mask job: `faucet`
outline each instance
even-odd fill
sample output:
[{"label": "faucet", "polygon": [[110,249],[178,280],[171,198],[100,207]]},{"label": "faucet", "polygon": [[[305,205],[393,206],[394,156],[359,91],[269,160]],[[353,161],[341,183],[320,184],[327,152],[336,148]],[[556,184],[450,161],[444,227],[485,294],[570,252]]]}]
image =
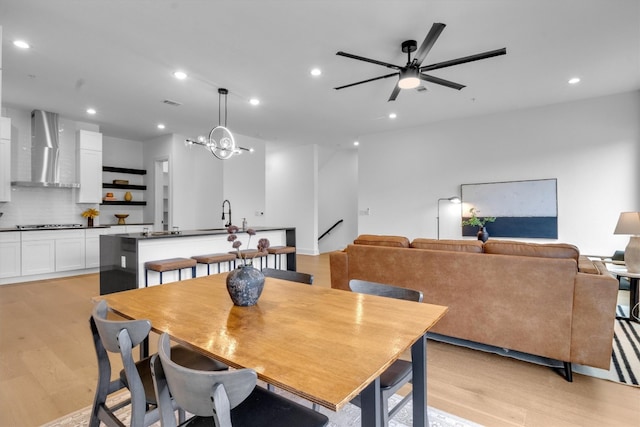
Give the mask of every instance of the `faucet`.
[{"label": "faucet", "polygon": [[231,208],[230,201],[226,199],[223,201],[222,208],[222,220],[225,220],[225,203],[228,204],[228,212],[227,210],[228,217],[228,221],[225,225],[225,227],[228,227],[232,225],[231,212]]}]

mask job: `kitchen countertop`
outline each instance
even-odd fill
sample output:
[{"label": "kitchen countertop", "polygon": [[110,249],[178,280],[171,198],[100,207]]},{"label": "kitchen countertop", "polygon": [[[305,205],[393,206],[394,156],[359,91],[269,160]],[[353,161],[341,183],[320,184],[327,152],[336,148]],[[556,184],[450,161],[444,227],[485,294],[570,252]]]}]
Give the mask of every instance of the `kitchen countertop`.
[{"label": "kitchen countertop", "polygon": [[[124,238],[130,238],[138,240],[147,240],[169,238],[190,237],[194,236],[217,235],[226,235],[228,233],[226,228],[211,228],[207,229],[187,230],[181,230],[177,233],[173,233],[169,231],[153,232],[146,236],[139,232],[133,233],[126,233],[118,234],[117,237]],[[281,227],[262,226],[258,227],[250,227],[257,232],[267,231],[288,230],[294,229],[291,227]],[[246,233],[246,231],[239,230],[236,234],[241,234]]]},{"label": "kitchen countertop", "polygon": [[[0,228],[0,232],[4,232],[19,231],[23,232],[40,231],[65,230],[74,229],[88,229],[109,228],[119,226],[124,226],[121,224],[103,224],[90,227],[86,226],[76,227],[69,227],[51,228],[29,229],[18,229],[16,225],[12,228]],[[154,224],[148,223],[132,223],[124,225],[146,225],[151,226]]]}]

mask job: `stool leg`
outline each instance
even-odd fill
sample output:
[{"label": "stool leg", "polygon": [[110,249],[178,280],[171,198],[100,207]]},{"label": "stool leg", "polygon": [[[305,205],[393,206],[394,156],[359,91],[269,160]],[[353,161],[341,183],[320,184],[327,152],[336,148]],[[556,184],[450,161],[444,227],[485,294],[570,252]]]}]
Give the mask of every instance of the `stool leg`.
[{"label": "stool leg", "polygon": [[148,287],[148,271],[149,270],[145,269],[145,287]]},{"label": "stool leg", "polygon": [[191,268],[192,272],[192,278],[195,278],[196,276],[196,266],[194,266]]},{"label": "stool leg", "polygon": [[162,280],[163,274],[162,272],[159,272],[160,276],[160,284],[163,284],[163,278]]},{"label": "stool leg", "polygon": [[179,281],[181,281],[181,269],[178,269]]}]

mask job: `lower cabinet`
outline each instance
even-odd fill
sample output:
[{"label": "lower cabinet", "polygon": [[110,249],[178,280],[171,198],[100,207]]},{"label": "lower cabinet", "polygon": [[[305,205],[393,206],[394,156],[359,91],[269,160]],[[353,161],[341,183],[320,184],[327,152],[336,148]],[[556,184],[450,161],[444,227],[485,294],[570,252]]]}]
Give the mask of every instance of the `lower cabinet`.
[{"label": "lower cabinet", "polygon": [[63,271],[85,269],[85,230],[61,230],[59,235],[55,240],[55,272]]},{"label": "lower cabinet", "polygon": [[111,229],[107,228],[98,228],[94,229],[86,229],[85,232],[86,239],[85,240],[85,268],[98,268],[100,265],[100,235],[112,233]]},{"label": "lower cabinet", "polygon": [[37,274],[43,274],[61,271],[85,269],[85,230],[52,230],[50,231],[38,231],[22,232],[22,251],[21,272],[22,276]]},{"label": "lower cabinet", "polygon": [[22,275],[29,275],[51,273],[55,271],[55,241],[53,238],[47,239],[43,238],[30,240],[30,236],[25,238],[23,235],[22,248],[22,254],[21,271]]},{"label": "lower cabinet", "polygon": [[0,233],[0,278],[4,278],[17,277],[21,275],[21,233],[18,231],[14,232],[6,232]]}]

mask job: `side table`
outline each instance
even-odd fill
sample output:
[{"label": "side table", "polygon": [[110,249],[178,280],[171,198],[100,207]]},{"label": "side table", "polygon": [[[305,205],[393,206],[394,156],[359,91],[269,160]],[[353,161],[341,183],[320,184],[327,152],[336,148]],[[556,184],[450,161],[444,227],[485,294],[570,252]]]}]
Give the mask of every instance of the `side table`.
[{"label": "side table", "polygon": [[632,320],[638,322],[640,317],[639,285],[640,279],[640,273],[630,273],[624,266],[618,265],[608,265],[608,269],[612,274],[618,278],[621,277],[625,277],[629,278],[630,284],[629,313],[629,317],[617,316],[617,318]]}]

